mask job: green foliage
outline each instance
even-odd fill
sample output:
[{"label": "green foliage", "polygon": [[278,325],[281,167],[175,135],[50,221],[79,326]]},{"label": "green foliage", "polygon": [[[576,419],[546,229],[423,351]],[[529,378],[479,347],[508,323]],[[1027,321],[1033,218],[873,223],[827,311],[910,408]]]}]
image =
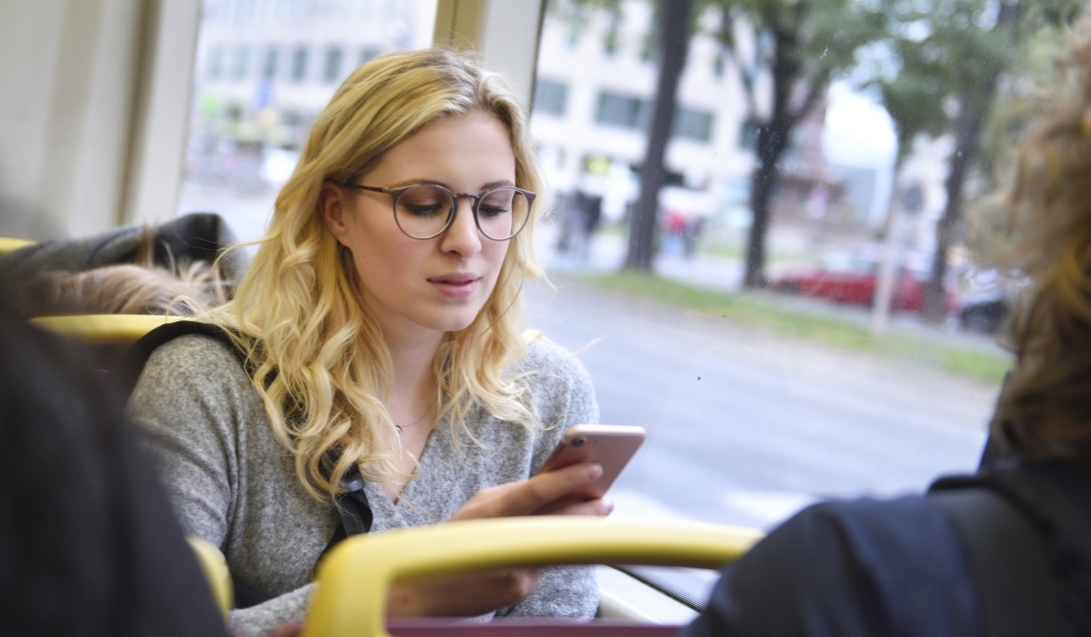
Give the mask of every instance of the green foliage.
[{"label": "green foliage", "polygon": [[681,309],[694,311],[709,317],[790,337],[821,343],[835,348],[867,353],[894,360],[907,361],[921,366],[939,369],[961,376],[998,385],[1012,364],[1010,357],[942,343],[913,333],[894,330],[881,341],[876,341],[866,325],[811,314],[782,307],[774,300],[756,295],[711,291],[642,273],[622,272],[623,273],[582,276],[579,280],[596,287],[650,300]]},{"label": "green foliage", "polygon": [[1046,28],[1030,36],[1022,48],[1022,54],[1014,62],[997,90],[996,102],[988,120],[982,138],[980,164],[983,175],[994,188],[1000,186],[993,180],[1006,174],[1006,164],[1023,135],[1037,117],[1054,105],[1057,95],[1050,90],[1057,80],[1056,61],[1064,51],[1065,39],[1060,29]]},{"label": "green foliage", "polygon": [[[871,60],[865,60],[859,74],[862,86],[875,88],[897,128],[900,159],[911,150],[911,142],[919,133],[934,137],[953,130],[955,115],[971,110],[988,117],[999,87],[1018,90],[1025,82],[1016,78],[1021,75],[1042,73],[1043,55],[1027,65],[1028,53],[1044,46],[1034,42],[1057,42],[1056,27],[1064,17],[1074,17],[1077,8],[1062,0],[882,0],[888,38]],[[1000,121],[991,124],[1013,133],[1021,129],[1034,110],[1025,103],[1000,105]],[[998,130],[987,133],[978,158],[987,173],[1001,147],[1011,143],[1012,135]]]}]

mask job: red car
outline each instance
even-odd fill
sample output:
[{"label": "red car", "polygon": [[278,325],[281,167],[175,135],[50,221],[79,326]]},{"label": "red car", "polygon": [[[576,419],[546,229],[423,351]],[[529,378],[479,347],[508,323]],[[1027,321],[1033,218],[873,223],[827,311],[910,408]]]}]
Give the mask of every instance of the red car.
[{"label": "red car", "polygon": [[[879,263],[876,259],[854,255],[837,255],[828,259],[825,265],[816,271],[788,273],[771,278],[769,288],[774,290],[826,299],[841,303],[864,306],[872,305],[876,292]],[[923,273],[902,267],[896,277],[891,307],[896,310],[919,311],[923,306],[927,284],[927,276]]]}]

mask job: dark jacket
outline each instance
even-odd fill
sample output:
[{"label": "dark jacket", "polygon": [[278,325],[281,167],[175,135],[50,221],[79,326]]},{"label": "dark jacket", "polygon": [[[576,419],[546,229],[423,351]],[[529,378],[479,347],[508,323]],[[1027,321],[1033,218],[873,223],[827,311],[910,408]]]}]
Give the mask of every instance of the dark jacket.
[{"label": "dark jacket", "polygon": [[[23,286],[35,275],[50,271],[81,272],[105,266],[133,262],[137,256],[138,244],[144,231],[142,226],[131,225],[111,229],[95,235],[70,239],[61,239],[34,244],[0,256],[0,293],[8,298],[10,303],[17,303]],[[155,239],[154,263],[171,270],[177,261],[205,261],[211,263],[229,246],[235,243],[234,235],[220,216],[213,213],[189,213],[154,227]],[[222,262],[222,276],[229,281],[240,279],[248,264],[242,252],[236,251]]]},{"label": "dark jacket", "polygon": [[0,298],[0,592],[0,636],[117,637],[124,636],[227,637],[227,627],[152,468],[123,412],[122,404],[101,383],[79,351],[51,336],[33,329],[11,314],[4,299]]},{"label": "dark jacket", "polygon": [[[705,612],[681,634],[688,637],[745,635],[749,637],[837,636],[886,636],[973,637],[986,635],[980,592],[963,541],[947,513],[928,496],[912,496],[891,500],[867,499],[827,502],[805,509],[777,529],[739,561],[725,569]],[[1091,478],[1070,463],[1001,463],[976,475],[940,479],[931,491],[983,486],[1003,496],[1031,521],[1045,542],[1066,634],[1091,634]]]}]

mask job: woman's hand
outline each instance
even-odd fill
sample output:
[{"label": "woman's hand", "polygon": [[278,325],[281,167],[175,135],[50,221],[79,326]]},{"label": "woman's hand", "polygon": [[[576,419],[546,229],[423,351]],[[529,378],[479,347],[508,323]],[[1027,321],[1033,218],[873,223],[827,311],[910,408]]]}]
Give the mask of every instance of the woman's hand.
[{"label": "woman's hand", "polygon": [[[387,605],[387,616],[462,616],[479,615],[514,604],[532,593],[538,584],[540,568],[512,568],[396,583],[391,588]],[[612,503],[603,499],[580,502],[567,502],[564,497],[578,488],[592,483],[602,475],[602,467],[596,464],[585,463],[539,474],[528,479],[481,489],[451,517],[450,521],[543,514],[584,515],[608,515],[613,509]]]},{"label": "woman's hand", "polygon": [[599,464],[584,463],[538,474],[528,479],[499,485],[480,490],[453,514],[451,521],[486,518],[550,514],[607,516],[613,509],[613,504],[603,498],[580,502],[565,501],[565,496],[577,489],[592,483],[602,475],[602,468]]}]

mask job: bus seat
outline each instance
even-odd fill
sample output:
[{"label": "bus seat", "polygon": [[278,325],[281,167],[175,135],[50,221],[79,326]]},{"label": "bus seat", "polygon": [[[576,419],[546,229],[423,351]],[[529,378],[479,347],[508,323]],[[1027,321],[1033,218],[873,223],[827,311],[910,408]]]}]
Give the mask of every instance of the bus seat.
[{"label": "bus seat", "polygon": [[230,572],[223,554],[213,545],[207,541],[193,536],[187,536],[187,540],[197,556],[201,569],[209,583],[215,602],[224,615],[226,622],[229,611],[234,607],[233,590]]},{"label": "bus seat", "polygon": [[74,315],[39,317],[30,320],[31,324],[66,337],[81,341],[91,345],[130,345],[153,329],[167,322],[179,320],[179,317],[127,314],[90,314],[86,315]]},{"label": "bus seat", "polygon": [[179,320],[185,317],[165,317],[160,315],[112,314],[88,314],[39,317],[30,319],[30,324],[67,338],[82,342],[88,346],[96,368],[103,370],[111,369],[122,354],[127,348],[151,330],[168,322]]},{"label": "bus seat", "polygon": [[29,245],[33,245],[36,241],[4,236],[0,236],[0,256],[4,255]]},{"label": "bus seat", "polygon": [[739,557],[763,536],[760,531],[739,527],[680,521],[615,520],[587,517],[553,516],[464,521],[349,538],[336,546],[318,567],[318,585],[303,626],[302,637],[391,637],[388,628],[397,636],[483,634],[531,637],[538,635],[671,635],[680,627],[610,622],[563,623],[542,621],[499,621],[486,624],[463,624],[438,619],[394,619],[384,626],[387,589],[391,583],[420,576],[449,574],[463,571],[521,565],[620,563],[716,568]]}]

